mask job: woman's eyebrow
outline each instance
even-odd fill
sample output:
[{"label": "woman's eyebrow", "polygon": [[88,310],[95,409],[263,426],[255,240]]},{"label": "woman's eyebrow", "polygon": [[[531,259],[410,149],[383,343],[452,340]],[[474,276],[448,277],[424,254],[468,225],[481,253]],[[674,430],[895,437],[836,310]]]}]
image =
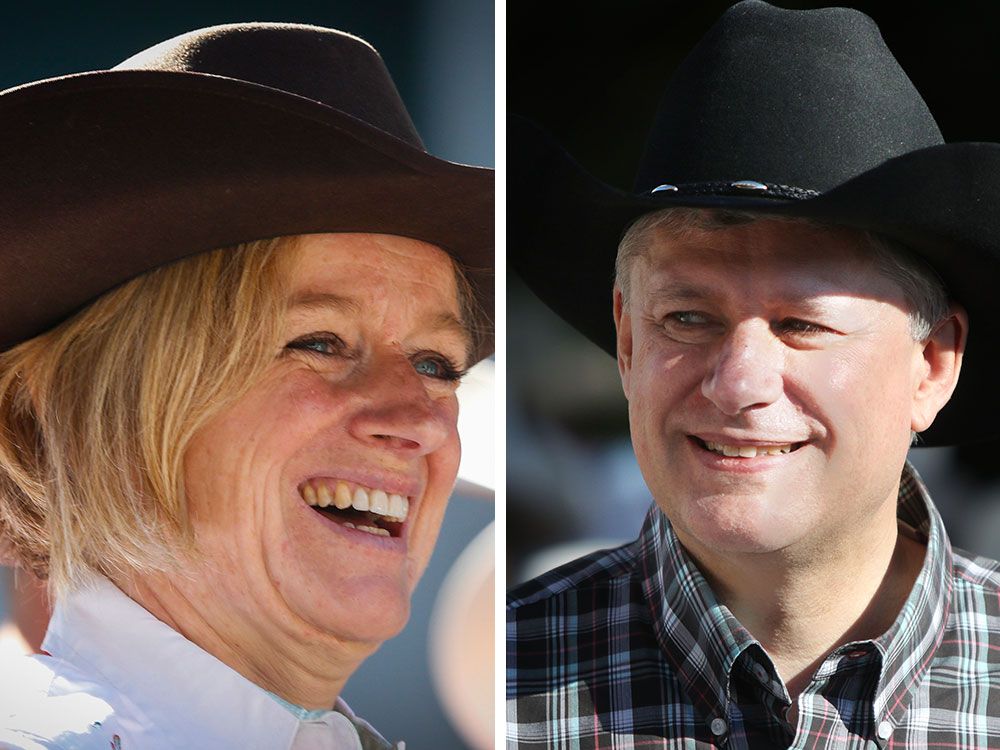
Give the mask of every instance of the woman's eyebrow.
[{"label": "woman's eyebrow", "polygon": [[[344,312],[358,314],[362,313],[362,305],[357,299],[332,293],[304,291],[294,295],[290,300],[289,309],[298,310],[332,309]],[[430,332],[454,335],[462,340],[468,359],[472,357],[474,346],[474,336],[468,325],[452,312],[442,312],[431,317],[426,327]]]},{"label": "woman's eyebrow", "polygon": [[331,293],[305,291],[299,293],[290,298],[289,309],[305,309],[332,308],[337,310],[355,313],[361,313],[361,304],[357,299]]},{"label": "woman's eyebrow", "polygon": [[437,315],[432,321],[430,327],[432,331],[448,333],[456,335],[463,341],[466,354],[466,362],[472,359],[474,347],[474,336],[468,325],[455,315],[449,312],[444,312]]}]

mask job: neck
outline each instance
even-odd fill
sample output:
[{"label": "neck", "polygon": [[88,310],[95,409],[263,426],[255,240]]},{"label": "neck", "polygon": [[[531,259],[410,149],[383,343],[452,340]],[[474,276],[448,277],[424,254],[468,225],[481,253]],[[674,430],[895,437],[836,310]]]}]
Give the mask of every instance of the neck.
[{"label": "neck", "polygon": [[836,648],[849,642],[877,638],[891,627],[910,592],[923,563],[925,548],[908,529],[899,532],[895,518],[895,503],[889,503],[892,517],[879,519],[863,531],[852,530],[852,534],[838,540],[827,539],[806,549],[725,556],[699,554],[686,545],[718,598],[766,650],[788,690],[793,704],[825,657]]},{"label": "neck", "polygon": [[125,593],[161,621],[253,683],[295,705],[311,710],[332,708],[349,677],[379,644],[342,641],[276,609],[273,616],[258,604],[242,608],[231,603],[241,599],[228,596],[228,583],[208,577],[160,574],[115,582]]}]

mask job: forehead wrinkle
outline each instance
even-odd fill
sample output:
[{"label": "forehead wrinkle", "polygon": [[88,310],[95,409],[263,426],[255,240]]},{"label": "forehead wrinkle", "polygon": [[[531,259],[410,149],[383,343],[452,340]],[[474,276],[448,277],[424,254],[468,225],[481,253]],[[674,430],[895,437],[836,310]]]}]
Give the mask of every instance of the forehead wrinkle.
[{"label": "forehead wrinkle", "polygon": [[289,302],[289,308],[293,310],[302,310],[307,311],[329,309],[357,314],[361,313],[361,304],[357,299],[337,294],[322,292],[303,291],[294,295]]}]

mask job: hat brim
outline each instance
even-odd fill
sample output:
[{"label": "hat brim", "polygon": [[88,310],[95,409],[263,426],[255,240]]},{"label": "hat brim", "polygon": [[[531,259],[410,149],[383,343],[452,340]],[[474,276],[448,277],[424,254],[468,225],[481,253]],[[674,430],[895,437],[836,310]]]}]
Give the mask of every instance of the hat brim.
[{"label": "hat brim", "polygon": [[[370,232],[407,236],[440,246],[463,264],[482,309],[492,318],[494,291],[494,171],[444,161],[338,110],[300,96],[243,81],[206,74],[165,71],[114,70],[74,75],[29,84],[0,93],[0,138],[6,145],[0,160],[5,187],[0,198],[0,267],[9,281],[0,299],[0,351],[46,330],[108,290],[153,268],[208,250],[262,238],[324,232]],[[493,350],[491,335],[476,352],[477,362]]]},{"label": "hat brim", "polygon": [[[615,335],[610,307],[616,248],[625,229],[641,215],[667,207],[722,208],[801,217],[868,230],[896,239],[924,257],[941,276],[953,298],[968,310],[970,330],[960,381],[951,400],[923,436],[920,444],[932,446],[968,443],[994,438],[999,434],[994,418],[1000,411],[1000,391],[992,382],[992,371],[1000,362],[997,352],[1000,330],[993,308],[1000,275],[1000,216],[993,196],[1000,194],[1000,144],[984,143],[943,144],[915,151],[886,162],[814,198],[790,200],[735,196],[687,195],[665,191],[649,195],[632,195],[601,182],[572,159],[552,138],[527,121],[512,117],[508,124],[508,212],[509,260],[513,268],[551,309],[614,357]],[[739,175],[732,179],[753,179],[753,175]]]}]

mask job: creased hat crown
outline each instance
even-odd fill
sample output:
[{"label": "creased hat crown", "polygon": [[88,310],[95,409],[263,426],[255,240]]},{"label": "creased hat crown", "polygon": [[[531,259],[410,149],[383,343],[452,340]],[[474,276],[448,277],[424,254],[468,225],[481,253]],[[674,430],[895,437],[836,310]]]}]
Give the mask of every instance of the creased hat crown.
[{"label": "creased hat crown", "polygon": [[340,31],[302,24],[272,23],[240,23],[204,28],[169,39],[131,57],[116,66],[114,70],[154,70],[208,74],[246,81],[304,97],[341,111],[388,133],[418,148],[425,149],[385,65],[377,51],[362,39]]},{"label": "creased hat crown", "polygon": [[943,142],[941,133],[926,104],[886,46],[875,23],[861,12],[840,8],[805,11],[780,9],[759,0],[746,0],[731,7],[698,44],[675,73],[660,105],[635,183],[635,192],[646,192],[663,183],[680,184],[719,181],[753,180],[823,192],[898,155]]}]

